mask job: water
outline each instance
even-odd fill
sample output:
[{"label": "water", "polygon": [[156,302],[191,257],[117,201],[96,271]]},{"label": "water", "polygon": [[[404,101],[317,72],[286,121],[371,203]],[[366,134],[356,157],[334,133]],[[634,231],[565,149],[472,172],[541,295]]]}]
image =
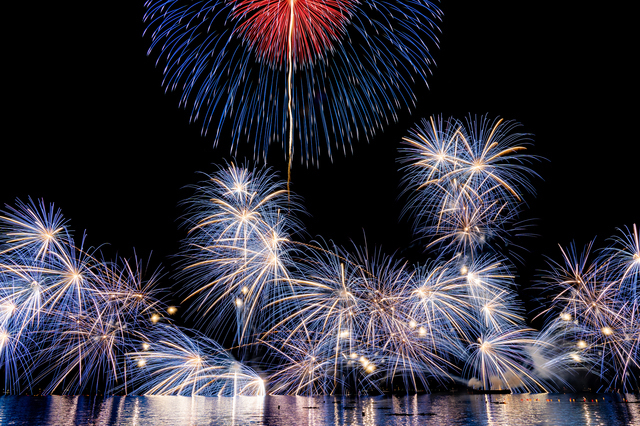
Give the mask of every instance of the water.
[{"label": "water", "polygon": [[352,398],[330,397],[300,397],[282,396],[222,398],[198,397],[114,397],[108,398],[51,396],[47,397],[15,396],[0,396],[0,425],[155,425],[238,425],[310,426],[341,425],[399,425],[498,425],[640,425],[640,397],[635,395],[581,394],[495,395],[437,395],[431,395]]}]

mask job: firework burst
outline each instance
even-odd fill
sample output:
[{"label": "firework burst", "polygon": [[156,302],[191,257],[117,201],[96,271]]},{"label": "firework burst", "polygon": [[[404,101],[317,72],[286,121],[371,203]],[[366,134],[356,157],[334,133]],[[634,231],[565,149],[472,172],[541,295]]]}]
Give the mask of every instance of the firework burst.
[{"label": "firework burst", "polygon": [[162,308],[155,289],[156,275],[144,281],[140,262],[121,259],[111,262],[100,261],[95,253],[91,253],[74,244],[71,231],[59,211],[42,203],[20,203],[0,214],[1,237],[0,270],[0,321],[1,349],[6,389],[15,392],[33,389],[36,383],[41,385],[43,394],[57,393],[78,394],[86,391],[112,393],[122,382],[126,393],[127,374],[125,356],[134,332],[138,333],[150,326],[152,313]]},{"label": "firework burst", "polygon": [[504,389],[517,390],[523,389],[529,392],[549,392],[552,388],[533,374],[535,369],[527,348],[540,343],[533,329],[519,327],[501,328],[487,328],[487,332],[469,345],[470,353],[465,369],[469,369],[473,377],[480,377],[479,383],[483,389],[488,390]]},{"label": "firework burst", "polygon": [[568,363],[576,364],[601,378],[609,388],[634,389],[637,385],[637,372],[640,367],[639,358],[639,337],[637,323],[640,313],[638,299],[638,263],[635,257],[639,253],[637,243],[637,229],[634,224],[633,231],[626,229],[623,234],[613,239],[614,245],[592,256],[592,242],[581,253],[573,245],[566,249],[561,249],[563,261],[550,263],[551,268],[543,278],[543,284],[548,292],[553,292],[553,297],[544,313],[547,317],[546,329],[554,332],[563,343],[556,356],[560,359],[568,359]]},{"label": "firework burst", "polygon": [[[437,332],[432,329],[439,318],[431,322],[418,305],[423,300],[415,297],[413,283],[414,271],[404,261],[377,253],[370,255],[366,249],[356,248],[352,253],[333,245],[328,248],[308,245],[297,274],[291,280],[293,290],[292,295],[272,303],[285,305],[290,314],[266,333],[263,341],[276,352],[283,365],[273,376],[278,390],[289,393],[310,393],[329,390],[330,393],[379,392],[384,388],[392,388],[395,379],[401,380],[407,389],[428,389],[428,379],[449,380],[449,371],[455,368],[449,360],[465,351],[445,331]],[[459,309],[463,309],[449,294],[440,296]]]},{"label": "firework burst", "polygon": [[481,251],[483,246],[493,239],[506,240],[511,232],[510,228],[520,212],[523,201],[522,192],[534,193],[527,176],[537,176],[527,166],[535,157],[525,154],[528,135],[517,132],[518,123],[501,119],[489,120],[486,116],[479,119],[468,119],[464,122],[452,118],[432,117],[422,121],[420,126],[411,131],[409,137],[403,138],[407,148],[402,149],[405,177],[405,190],[409,192],[410,200],[405,211],[414,213],[416,228],[425,236],[432,240],[429,246],[436,246],[446,251],[461,252],[468,255]]},{"label": "firework burst", "polygon": [[436,45],[437,22],[442,16],[435,4],[426,0],[360,2],[349,0],[310,0],[252,1],[200,0],[193,2],[178,0],[151,0],[146,3],[147,11],[144,18],[151,41],[150,53],[155,52],[166,63],[163,72],[166,90],[181,90],[180,105],[192,107],[192,120],[202,119],[204,134],[211,126],[215,131],[215,142],[220,138],[223,124],[231,124],[232,151],[242,139],[255,141],[255,157],[266,157],[269,143],[282,142],[290,161],[295,147],[301,162],[315,162],[320,152],[332,153],[335,149],[345,151],[351,140],[362,136],[369,138],[403,107],[413,107],[416,101],[413,89],[416,81],[424,84],[432,64],[429,45]]},{"label": "firework burst", "polygon": [[130,370],[132,371],[135,394],[145,395],[226,396],[250,395],[265,396],[265,387],[261,378],[251,369],[238,362],[216,342],[198,334],[190,338],[183,330],[171,325],[159,325],[138,341],[137,350],[129,353]]},{"label": "firework burst", "polygon": [[[566,373],[588,372],[600,378],[608,388],[633,389],[637,384],[640,333],[636,324],[640,316],[638,290],[640,255],[637,226],[622,229],[606,248],[592,254],[592,244],[580,252],[573,246],[562,250],[562,262],[552,263],[543,280],[544,288],[553,293],[542,314],[548,319],[541,333],[527,326],[523,305],[518,299],[513,265],[485,244],[490,239],[508,237],[508,224],[518,216],[524,192],[532,192],[526,177],[532,175],[512,122],[467,122],[431,120],[409,140],[406,187],[415,190],[408,208],[438,251],[430,262],[414,265],[399,257],[363,247],[344,248],[321,239],[308,243],[295,240],[304,234],[296,215],[303,211],[295,195],[269,170],[226,164],[197,186],[183,219],[188,232],[182,255],[187,311],[207,330],[208,336],[178,327],[164,313],[175,313],[161,302],[157,273],[146,279],[139,260],[104,261],[99,251],[85,248],[84,236],[77,241],[59,211],[40,202],[18,203],[0,214],[0,362],[7,391],[19,393],[41,384],[44,394],[116,393],[148,395],[263,396],[266,392],[295,395],[377,393],[393,390],[427,391],[433,386],[457,381],[488,391],[502,389],[533,392],[553,390]],[[270,375],[266,382],[250,367],[237,360],[211,337],[221,338],[229,330],[234,333],[234,349],[241,359],[250,353]],[[241,13],[254,16],[260,12],[247,9]]]},{"label": "firework burst", "polygon": [[[290,239],[300,228],[292,213],[299,205],[269,171],[251,170],[233,165],[229,165],[220,169],[205,185],[198,187],[196,195],[189,203],[189,212],[186,219],[190,234],[185,243],[185,255],[186,263],[184,274],[188,277],[189,299],[195,299],[192,315],[199,315],[198,321],[218,330],[220,322],[235,317],[237,343],[244,344],[248,342],[267,325],[269,321],[276,317],[272,311],[263,308],[272,300],[286,294],[293,247]],[[212,308],[217,308],[217,315],[211,315]]]}]

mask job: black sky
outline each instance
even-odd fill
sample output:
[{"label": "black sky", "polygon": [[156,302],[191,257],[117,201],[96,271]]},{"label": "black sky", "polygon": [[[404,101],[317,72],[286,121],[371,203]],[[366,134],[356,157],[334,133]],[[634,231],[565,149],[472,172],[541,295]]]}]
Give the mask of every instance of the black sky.
[{"label": "black sky", "polygon": [[[334,157],[333,165],[325,160],[319,169],[296,166],[293,171],[293,189],[301,196],[310,216],[304,219],[311,237],[318,235],[346,246],[352,238],[360,244],[364,230],[371,245],[381,246],[385,252],[402,252],[412,239],[409,224],[398,220],[402,204],[397,201],[400,177],[396,160],[400,139],[417,120],[435,113],[463,118],[470,114],[486,114],[516,120],[535,138],[531,153],[548,159],[533,166],[544,180],[535,181],[538,196],[529,198],[524,218],[537,218],[534,237],[515,241],[530,250],[518,271],[524,287],[537,269],[544,267],[544,254],[558,258],[557,244],[567,245],[574,239],[581,245],[596,237],[600,246],[620,227],[640,222],[638,203],[638,157],[636,72],[631,64],[637,52],[636,38],[621,18],[631,11],[585,8],[585,2],[567,1],[558,9],[556,2],[470,1],[443,1],[444,21],[429,90],[419,91],[420,104],[412,116],[406,115],[371,142],[354,142],[352,155]],[[0,158],[0,203],[13,204],[15,199],[41,198],[60,207],[78,234],[86,228],[90,245],[110,244],[102,249],[109,256],[134,253],[146,259],[152,253],[151,264],[171,272],[171,259],[183,234],[176,221],[182,211],[178,203],[193,193],[184,187],[202,179],[195,172],[213,172],[214,165],[232,159],[224,142],[214,149],[212,139],[200,137],[201,123],[189,124],[189,111],[178,108],[178,95],[161,89],[161,71],[145,53],[150,39],[142,37],[144,5],[131,0],[127,6],[97,2],[13,6],[7,17],[16,26],[5,46],[5,119]],[[286,177],[285,159],[278,149],[271,150],[268,164]]]}]

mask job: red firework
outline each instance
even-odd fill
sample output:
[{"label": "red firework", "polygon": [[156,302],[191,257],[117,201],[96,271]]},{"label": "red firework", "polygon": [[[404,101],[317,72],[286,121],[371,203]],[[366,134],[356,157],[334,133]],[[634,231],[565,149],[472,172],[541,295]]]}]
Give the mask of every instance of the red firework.
[{"label": "red firework", "polygon": [[[339,40],[349,22],[353,9],[359,1],[353,0],[231,0],[234,7],[232,17],[241,21],[234,31],[245,40],[260,59],[275,65],[281,65],[288,57],[290,35],[294,61],[299,64],[308,63],[332,49],[332,43]],[[293,28],[289,27],[293,16]]]}]

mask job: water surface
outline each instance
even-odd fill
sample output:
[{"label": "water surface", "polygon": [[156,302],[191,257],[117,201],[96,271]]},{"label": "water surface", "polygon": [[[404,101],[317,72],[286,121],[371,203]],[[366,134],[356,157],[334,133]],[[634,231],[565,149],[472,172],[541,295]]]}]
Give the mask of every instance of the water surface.
[{"label": "water surface", "polygon": [[152,425],[156,426],[191,425],[272,425],[276,426],[375,425],[497,425],[640,425],[640,398],[636,395],[584,394],[460,395],[433,394],[429,395],[368,397],[358,398],[326,397],[302,397],[282,396],[226,398],[161,396],[149,397],[113,397],[107,398],[82,396],[74,397],[54,396],[44,397],[22,396],[0,396],[0,425]]}]

